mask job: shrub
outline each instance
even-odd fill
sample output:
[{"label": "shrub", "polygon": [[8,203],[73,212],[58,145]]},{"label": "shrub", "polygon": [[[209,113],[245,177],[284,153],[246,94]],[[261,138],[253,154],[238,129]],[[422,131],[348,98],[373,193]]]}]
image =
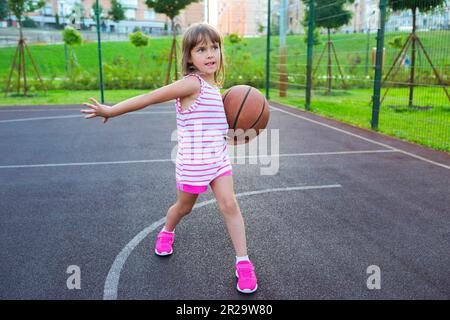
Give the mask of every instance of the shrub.
[{"label": "shrub", "polygon": [[63,41],[64,41],[66,45],[71,46],[78,45],[82,44],[83,40],[81,34],[76,30],[72,27],[68,26],[70,27],[66,27],[62,33],[63,35]]},{"label": "shrub", "polygon": [[139,31],[129,34],[129,38],[131,43],[136,47],[143,47],[148,45],[148,43],[149,37],[145,35],[140,31]]}]

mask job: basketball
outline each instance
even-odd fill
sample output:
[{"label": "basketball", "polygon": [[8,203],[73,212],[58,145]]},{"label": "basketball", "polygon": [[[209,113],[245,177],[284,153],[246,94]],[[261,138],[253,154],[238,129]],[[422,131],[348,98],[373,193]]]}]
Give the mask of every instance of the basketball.
[{"label": "basketball", "polygon": [[232,140],[229,140],[231,144],[240,144],[247,143],[261,133],[267,126],[269,119],[269,105],[265,97],[260,91],[253,87],[246,85],[237,85],[226,90],[222,96],[225,111],[229,128],[227,136]]}]

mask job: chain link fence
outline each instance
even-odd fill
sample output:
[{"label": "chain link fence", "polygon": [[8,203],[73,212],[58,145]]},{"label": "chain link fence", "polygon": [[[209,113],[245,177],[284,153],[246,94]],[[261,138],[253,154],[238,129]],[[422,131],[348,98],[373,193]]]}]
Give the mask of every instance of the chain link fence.
[{"label": "chain link fence", "polygon": [[[450,45],[450,16],[449,3],[444,0],[380,0],[374,1],[354,0],[304,0],[297,12],[288,11],[292,6],[292,1],[282,0],[271,0],[270,5],[270,47],[267,72],[269,81],[266,86],[267,95],[273,100],[292,105],[353,124],[377,130],[410,141],[419,143],[439,150],[450,151],[450,58],[447,52]],[[299,16],[301,27],[294,32],[293,16]]]}]

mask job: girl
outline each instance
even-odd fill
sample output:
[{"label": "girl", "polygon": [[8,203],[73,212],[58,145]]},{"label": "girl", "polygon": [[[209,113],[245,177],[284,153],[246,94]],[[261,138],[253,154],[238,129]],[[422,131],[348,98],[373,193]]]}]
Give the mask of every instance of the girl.
[{"label": "girl", "polygon": [[125,113],[138,110],[150,105],[175,99],[177,118],[178,149],[176,163],[176,181],[178,197],[177,202],[168,209],[165,225],[158,235],[155,246],[155,253],[161,257],[173,254],[174,230],[183,217],[190,213],[199,195],[207,191],[208,185],[210,185],[225,221],[228,232],[233,244],[236,256],[237,290],[244,293],[254,293],[257,289],[257,281],[253,265],[248,258],[244,221],[234,193],[232,169],[227,150],[227,133],[229,129],[220,92],[218,88],[224,81],[223,39],[216,29],[205,23],[191,25],[184,34],[182,46],[182,63],[183,79],[149,93],[126,100],[111,107],[99,104],[95,99],[91,98],[93,104],[85,103],[90,109],[80,111],[87,114],[86,119],[99,116],[104,118],[103,123],[107,122],[109,118],[116,117]]}]

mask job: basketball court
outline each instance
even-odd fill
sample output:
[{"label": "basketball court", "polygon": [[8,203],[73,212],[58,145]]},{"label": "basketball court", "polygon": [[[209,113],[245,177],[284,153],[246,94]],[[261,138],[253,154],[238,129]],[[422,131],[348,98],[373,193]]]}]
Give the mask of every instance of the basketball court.
[{"label": "basketball court", "polygon": [[[176,200],[175,166],[170,156],[176,146],[176,115],[173,102],[154,106],[110,120],[103,125],[101,119],[85,120],[80,112],[81,105],[0,107],[0,180],[1,207],[0,260],[0,298],[5,299],[201,299],[446,299],[450,298],[450,256],[447,251],[450,238],[450,215],[448,196],[450,188],[450,155],[271,102],[267,132],[269,137],[279,137],[278,146],[269,143],[267,157],[251,158],[236,154],[236,147],[228,147],[233,160],[234,188],[246,225],[249,256],[255,264],[259,290],[253,295],[242,295],[235,289],[234,252],[211,190],[200,196],[194,209],[177,227],[173,256],[158,257],[153,252],[156,235],[162,227],[167,210]],[[69,266],[78,266],[80,271],[80,289],[68,289]],[[371,265],[380,269],[380,289],[368,289]],[[270,169],[273,174],[260,174]]]}]

